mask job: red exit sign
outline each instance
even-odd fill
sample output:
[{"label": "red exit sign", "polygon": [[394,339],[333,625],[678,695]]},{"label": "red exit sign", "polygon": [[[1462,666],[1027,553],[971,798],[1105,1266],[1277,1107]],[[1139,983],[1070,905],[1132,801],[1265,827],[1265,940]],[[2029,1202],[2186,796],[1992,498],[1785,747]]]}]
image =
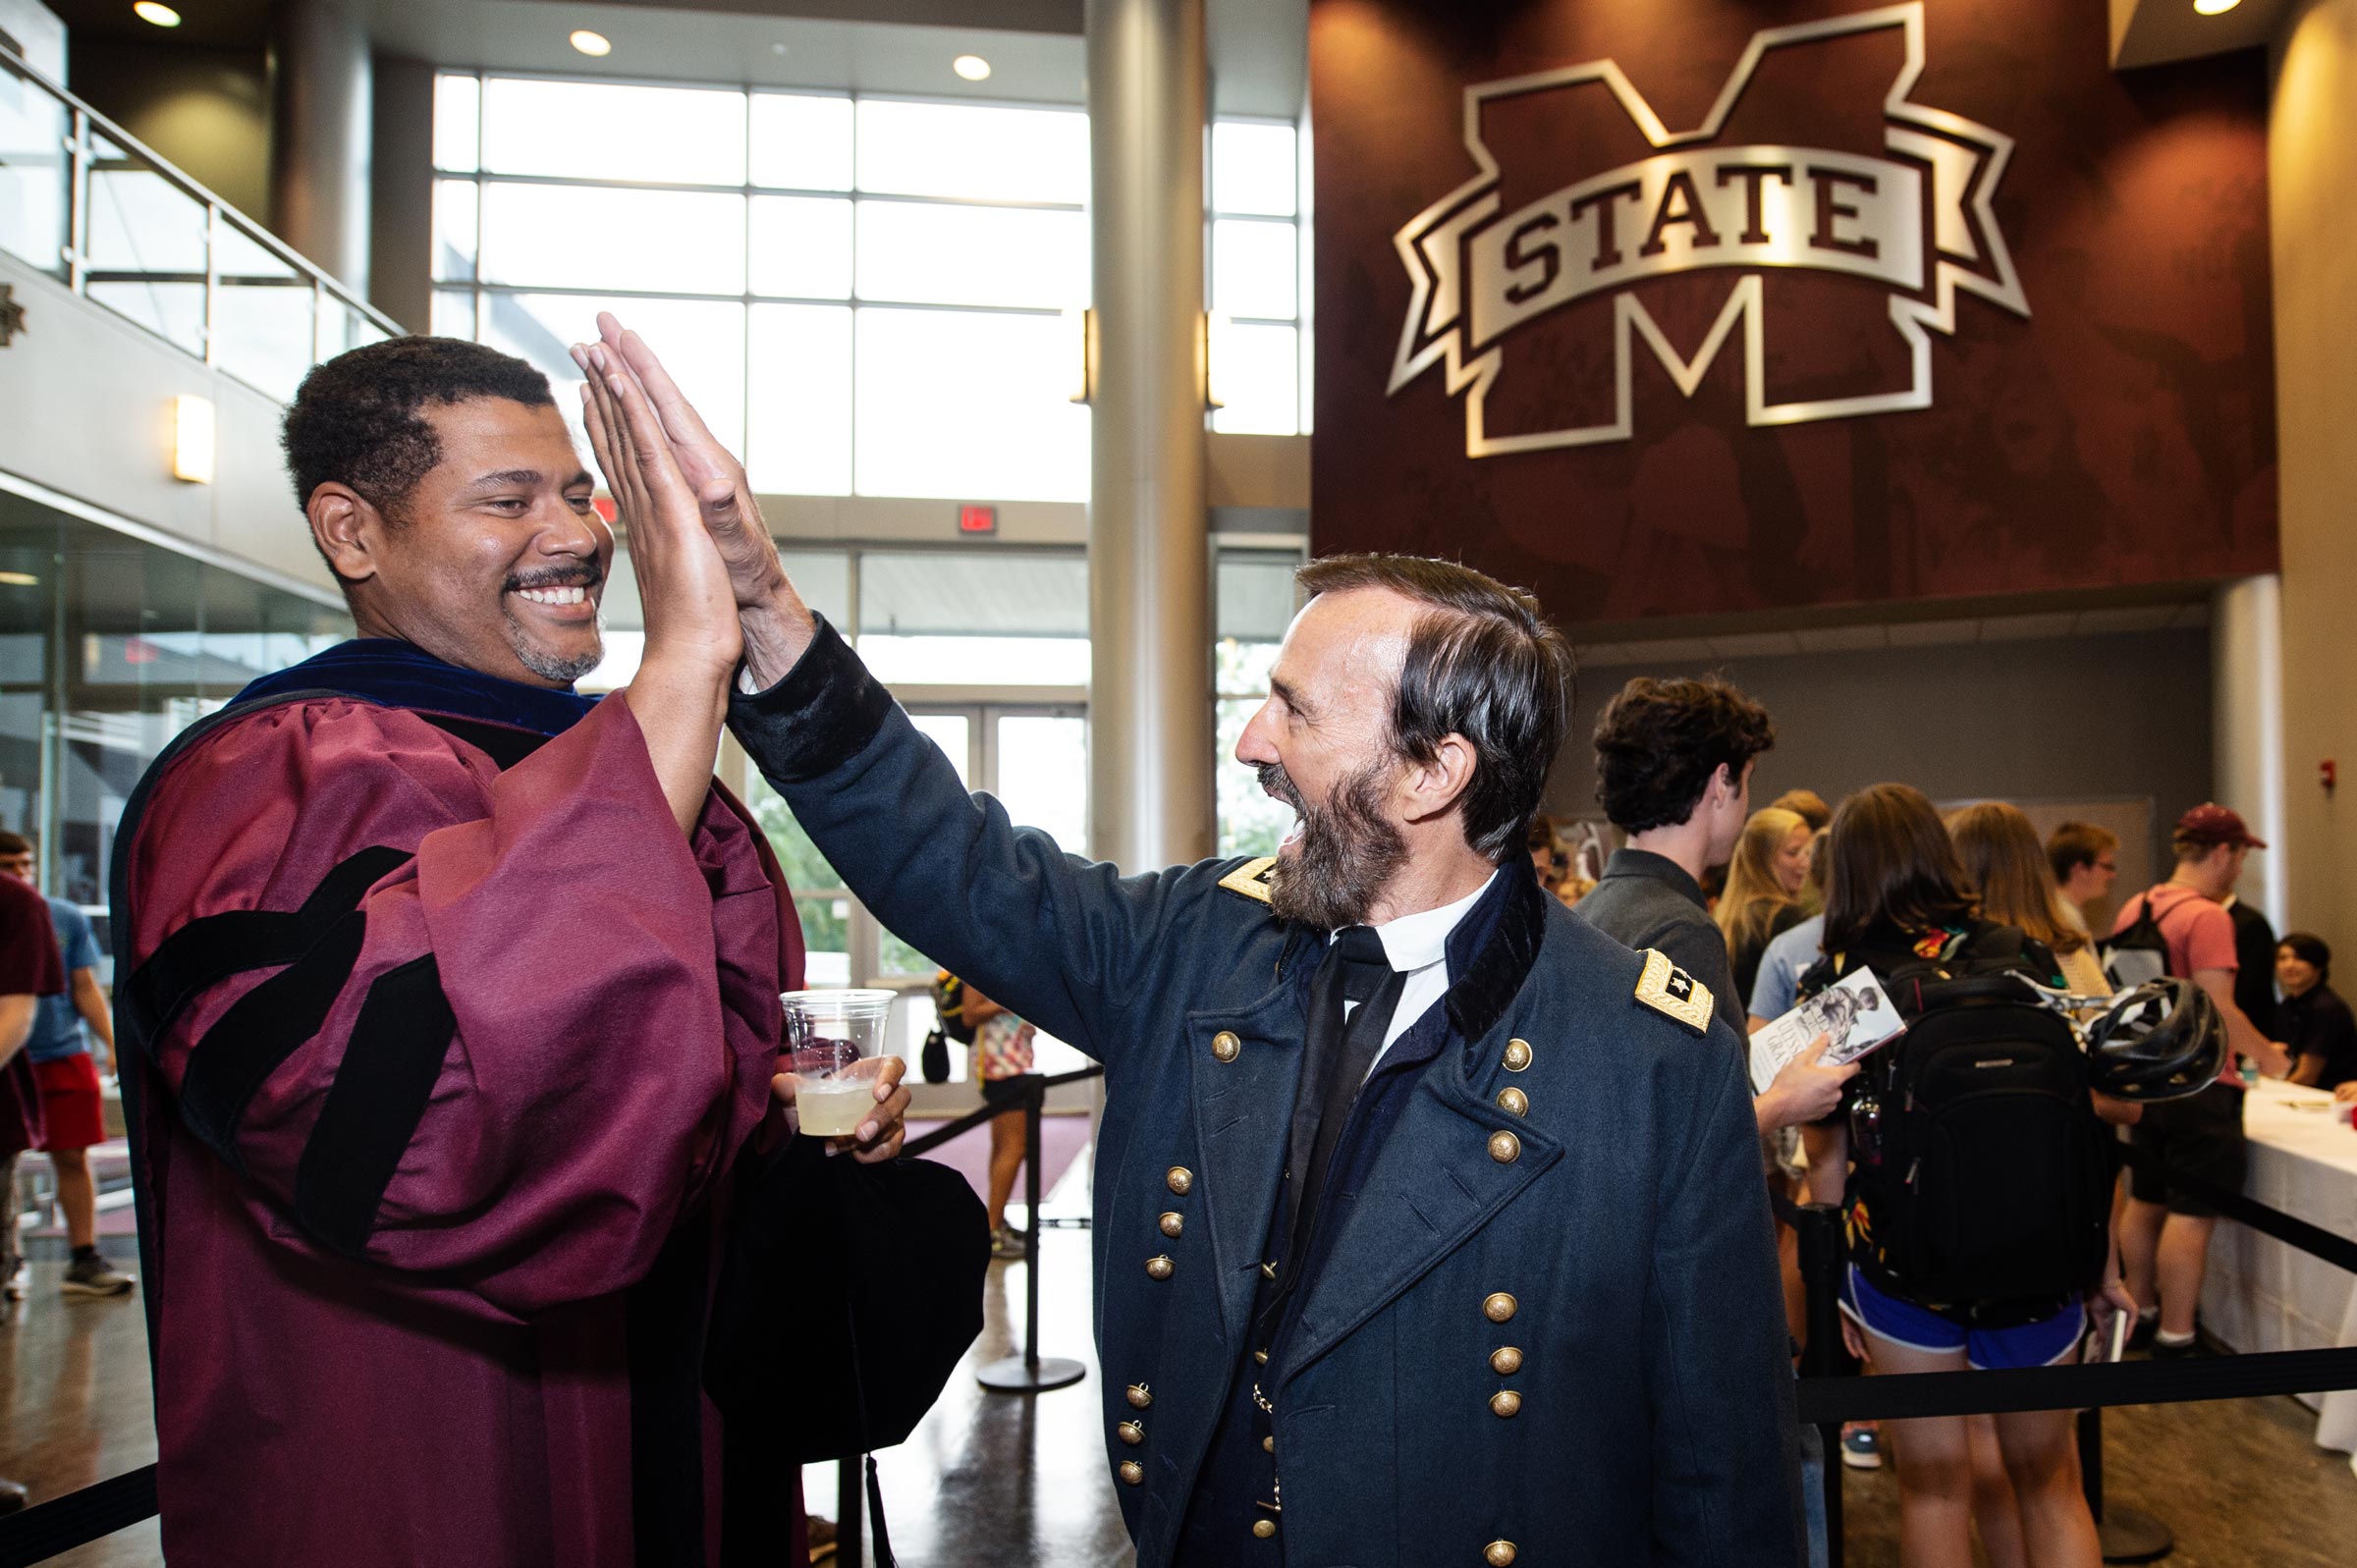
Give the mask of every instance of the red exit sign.
[{"label": "red exit sign", "polygon": [[959,529],[961,534],[995,534],[997,523],[995,507],[966,505],[959,508],[958,518]]}]

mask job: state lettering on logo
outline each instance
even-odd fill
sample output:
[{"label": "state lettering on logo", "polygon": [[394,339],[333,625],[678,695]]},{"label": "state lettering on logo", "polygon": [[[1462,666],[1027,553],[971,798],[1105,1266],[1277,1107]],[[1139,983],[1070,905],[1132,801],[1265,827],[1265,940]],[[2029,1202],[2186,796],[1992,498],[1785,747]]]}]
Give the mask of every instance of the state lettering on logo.
[{"label": "state lettering on logo", "polygon": [[[1388,390],[1394,397],[1439,364],[1449,396],[1464,395],[1468,458],[1627,441],[1633,434],[1633,354],[1640,341],[1688,399],[1739,328],[1748,425],[1775,426],[1930,407],[1933,397],[1932,333],[1954,336],[1960,291],[2025,318],[2031,313],[1992,205],[2013,148],[2013,139],[1969,118],[1909,100],[1926,59],[1924,6],[1917,0],[1846,17],[1757,30],[1699,128],[1674,134],[1610,59],[1465,87],[1464,142],[1479,173],[1397,231],[1393,243],[1411,280],[1411,297]],[[1903,35],[1903,61],[1882,103],[1884,156],[1785,141],[1720,144],[1729,117],[1768,53],[1889,29]],[[1769,390],[1765,279],[1782,269],[1863,278],[1889,292],[1888,320],[1908,353],[1906,387],[1779,402]],[[1517,329],[1569,303],[1611,297],[1615,417],[1604,422],[1506,434],[1488,432],[1486,406]],[[1484,139],[1484,112],[1516,99],[1602,86],[1657,153],[1578,180],[1502,214],[1502,164]],[[1743,270],[1690,356],[1677,348],[1633,289],[1645,281],[1716,268]]]}]

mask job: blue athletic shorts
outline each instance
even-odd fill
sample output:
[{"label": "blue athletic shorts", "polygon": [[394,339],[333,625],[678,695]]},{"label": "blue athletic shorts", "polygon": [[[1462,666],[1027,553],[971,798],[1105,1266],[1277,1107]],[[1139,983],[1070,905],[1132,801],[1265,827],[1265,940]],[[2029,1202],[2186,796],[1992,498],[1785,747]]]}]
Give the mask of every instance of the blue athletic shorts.
[{"label": "blue athletic shorts", "polygon": [[1919,1305],[1880,1290],[1852,1265],[1847,1268],[1840,1310],[1870,1334],[1907,1348],[1930,1353],[1965,1352],[1968,1366],[1976,1370],[2013,1370],[2051,1366],[2066,1361],[2075,1352],[2085,1328],[2085,1308],[2077,1299],[2051,1317],[2020,1325],[1998,1328],[1968,1328]]}]

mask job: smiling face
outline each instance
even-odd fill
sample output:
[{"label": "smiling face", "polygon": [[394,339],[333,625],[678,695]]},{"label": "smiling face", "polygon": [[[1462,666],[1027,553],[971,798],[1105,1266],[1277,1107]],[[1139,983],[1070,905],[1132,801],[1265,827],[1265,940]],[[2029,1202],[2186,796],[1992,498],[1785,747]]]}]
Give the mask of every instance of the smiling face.
[{"label": "smiling face", "polygon": [[2300,957],[2289,945],[2277,947],[2275,958],[2275,974],[2278,985],[2286,998],[2296,998],[2304,995],[2318,984],[2323,976],[2317,966]]},{"label": "smiling face", "polygon": [[1811,855],[1812,831],[1803,823],[1790,830],[1778,849],[1773,863],[1777,881],[1786,893],[1798,895],[1806,885]]},{"label": "smiling face", "polygon": [[1234,756],[1259,770],[1264,789],[1295,810],[1299,820],[1281,845],[1272,883],[1272,906],[1282,915],[1331,930],[1362,921],[1409,852],[1392,794],[1404,770],[1392,741],[1392,718],[1398,679],[1419,610],[1412,600],[1387,589],[1367,588],[1321,594],[1294,619],[1272,674],[1270,697],[1241,732]]},{"label": "smiling face", "polygon": [[613,550],[613,535],[591,507],[592,483],[558,410],[499,398],[476,398],[420,409],[438,439],[441,460],[385,512],[342,484],[320,485],[308,507],[315,537],[346,587],[360,634],[402,638],[454,665],[523,683],[565,687],[596,668],[604,654],[597,612]]}]

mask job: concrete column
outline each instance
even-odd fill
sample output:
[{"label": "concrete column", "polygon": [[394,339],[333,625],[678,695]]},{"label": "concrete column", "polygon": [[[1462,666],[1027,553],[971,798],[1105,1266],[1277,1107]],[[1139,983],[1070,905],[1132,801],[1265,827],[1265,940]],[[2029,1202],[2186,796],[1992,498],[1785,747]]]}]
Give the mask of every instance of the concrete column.
[{"label": "concrete column", "polygon": [[2213,798],[2242,815],[2254,834],[2271,847],[2248,858],[2238,895],[2263,910],[2278,932],[2285,931],[2289,850],[2286,829],[2281,581],[2276,575],[2245,578],[2217,588],[2212,599]]},{"label": "concrete column", "polygon": [[[2295,676],[2282,692],[2288,780],[2287,831],[2275,850],[2289,877],[2288,925],[2323,935],[2341,953],[2357,953],[2357,705],[2349,695],[2357,679],[2357,642],[2350,637],[2350,605],[2357,600],[2357,529],[2349,525],[2349,497],[2357,491],[2357,443],[2350,440],[2348,410],[2357,404],[2357,250],[2350,243],[2348,193],[2357,184],[2357,138],[2349,135],[2348,105],[2357,93],[2357,0],[2300,0],[2278,27],[2269,128],[2269,176],[2280,504],[2281,633],[2284,666]],[[2318,765],[2334,760],[2345,781],[2331,792],[2322,788]]]},{"label": "concrete column", "polygon": [[365,296],[369,254],[371,63],[367,37],[348,0],[278,0],[270,14],[272,118],[269,223],[275,233],[324,271]]},{"label": "concrete column", "polygon": [[1212,629],[1200,338],[1204,297],[1204,176],[1207,89],[1204,0],[1088,0],[1085,16],[1091,141],[1096,351],[1090,529],[1092,664],[1090,770],[1093,851],[1132,872],[1204,858],[1214,849]]}]

